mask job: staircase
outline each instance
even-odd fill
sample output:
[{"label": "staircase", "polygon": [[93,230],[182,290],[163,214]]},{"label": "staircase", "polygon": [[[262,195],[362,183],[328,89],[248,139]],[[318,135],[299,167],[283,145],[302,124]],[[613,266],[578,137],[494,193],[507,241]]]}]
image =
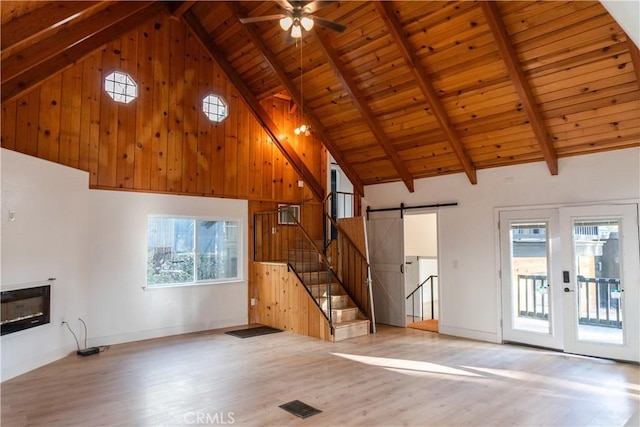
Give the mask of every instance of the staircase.
[{"label": "staircase", "polygon": [[[307,271],[298,276],[311,295],[316,301],[320,308],[331,321],[333,328],[333,341],[340,341],[369,334],[370,326],[370,322],[359,310],[339,282],[333,280],[328,287],[324,281],[324,279],[327,275],[326,271],[317,271],[313,272]],[[331,309],[331,315],[328,314]]]},{"label": "staircase", "polygon": [[[283,285],[286,289],[271,294],[272,300],[264,307],[266,315],[259,322],[275,327],[282,327],[286,329],[332,341],[338,341],[370,334],[371,323],[367,316],[367,311],[362,306],[359,296],[350,292],[351,287],[346,287],[343,280],[346,276],[337,271],[338,267],[332,259],[338,260],[340,252],[336,249],[324,251],[324,242],[313,240],[293,216],[294,224],[289,223],[285,225],[279,221],[282,211],[261,212],[254,215],[254,261],[273,264],[281,264],[285,269],[278,270],[278,281],[273,283],[264,291]],[[318,322],[326,322],[323,330],[327,333],[311,334],[306,331],[317,330]],[[305,289],[301,295],[293,286],[293,282]],[[274,280],[273,274],[265,280]],[[303,302],[308,297],[309,303]]]}]

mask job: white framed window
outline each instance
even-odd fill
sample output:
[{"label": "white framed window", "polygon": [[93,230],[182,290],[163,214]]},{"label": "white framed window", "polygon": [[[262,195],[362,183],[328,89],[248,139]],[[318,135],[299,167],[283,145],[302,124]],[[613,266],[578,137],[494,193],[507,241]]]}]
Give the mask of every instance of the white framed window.
[{"label": "white framed window", "polygon": [[206,219],[181,217],[147,216],[147,286],[179,285],[225,282],[241,279],[241,222],[237,220]]},{"label": "white framed window", "polygon": [[296,221],[300,222],[300,205],[294,205],[278,204],[278,224],[283,225],[295,225]]},{"label": "white framed window", "polygon": [[137,84],[128,74],[117,71],[114,71],[107,75],[104,80],[105,86],[105,90],[107,93],[114,101],[127,104],[137,98]]},{"label": "white framed window", "polygon": [[228,107],[226,103],[223,98],[217,95],[213,94],[209,94],[203,98],[203,103],[202,108],[204,113],[211,121],[216,122],[222,122],[228,115]]}]

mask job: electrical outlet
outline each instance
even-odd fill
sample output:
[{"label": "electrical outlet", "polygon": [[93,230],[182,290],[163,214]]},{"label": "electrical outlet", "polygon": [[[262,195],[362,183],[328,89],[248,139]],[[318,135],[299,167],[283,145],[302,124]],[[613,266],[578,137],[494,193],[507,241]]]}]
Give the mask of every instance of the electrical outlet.
[{"label": "electrical outlet", "polygon": [[256,304],[256,298],[251,298],[250,302],[251,304],[251,306],[255,306]]}]

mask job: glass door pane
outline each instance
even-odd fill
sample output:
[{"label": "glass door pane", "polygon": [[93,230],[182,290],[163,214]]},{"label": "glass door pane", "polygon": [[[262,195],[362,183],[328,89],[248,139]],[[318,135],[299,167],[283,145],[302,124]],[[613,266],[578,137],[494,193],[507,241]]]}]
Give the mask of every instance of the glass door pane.
[{"label": "glass door pane", "polygon": [[513,327],[515,329],[526,331],[546,334],[550,333],[549,310],[549,288],[547,279],[548,271],[548,253],[547,234],[548,226],[546,222],[512,222],[510,226],[511,254],[511,272]]},{"label": "glass door pane", "polygon": [[572,353],[640,362],[640,306],[640,259],[638,237],[638,206],[634,204],[609,204],[605,205],[560,208],[560,220],[561,238],[563,242],[562,258],[565,329],[564,351]]},{"label": "glass door pane", "polygon": [[515,342],[549,348],[562,349],[563,342],[562,309],[558,310],[557,301],[562,301],[562,287],[554,285],[560,283],[560,264],[553,260],[558,257],[558,209],[541,209],[540,210],[500,211],[500,243],[502,302],[502,340],[510,342]]},{"label": "glass door pane", "polygon": [[614,344],[623,344],[622,290],[621,284],[619,231],[620,225],[618,219],[598,220],[573,220],[573,248],[576,277],[577,308],[578,314],[577,336],[578,340]]}]

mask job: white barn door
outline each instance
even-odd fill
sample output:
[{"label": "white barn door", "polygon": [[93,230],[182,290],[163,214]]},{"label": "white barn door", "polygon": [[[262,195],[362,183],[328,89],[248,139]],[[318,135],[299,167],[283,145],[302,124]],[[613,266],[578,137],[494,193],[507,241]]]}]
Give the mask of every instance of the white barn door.
[{"label": "white barn door", "polygon": [[370,212],[367,224],[368,239],[370,255],[370,263],[372,274],[372,289],[376,318],[376,322],[393,326],[406,327],[405,293],[404,276],[404,238],[403,221],[400,210],[384,212]]}]

